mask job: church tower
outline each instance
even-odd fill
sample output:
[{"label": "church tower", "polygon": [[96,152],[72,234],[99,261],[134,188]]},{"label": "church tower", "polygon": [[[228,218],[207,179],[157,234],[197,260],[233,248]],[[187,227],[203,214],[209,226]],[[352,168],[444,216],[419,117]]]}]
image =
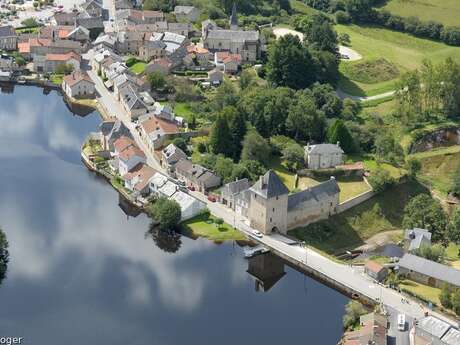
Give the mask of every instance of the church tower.
[{"label": "church tower", "polygon": [[233,30],[238,30],[238,21],[237,14],[236,3],[234,2],[233,4],[231,17],[230,18],[230,29]]}]

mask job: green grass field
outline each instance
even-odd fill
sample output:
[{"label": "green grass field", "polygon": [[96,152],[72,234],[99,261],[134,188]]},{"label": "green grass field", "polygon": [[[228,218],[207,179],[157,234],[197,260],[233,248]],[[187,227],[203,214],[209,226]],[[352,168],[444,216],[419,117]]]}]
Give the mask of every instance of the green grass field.
[{"label": "green grass field", "polygon": [[[422,192],[427,192],[423,186],[415,182],[409,182],[394,187],[378,195],[359,205],[329,219],[316,224],[309,225],[305,228],[297,229],[289,233],[295,237],[322,251],[332,255],[338,254],[350,249],[353,249],[364,244],[364,241],[381,232],[395,230],[402,230],[403,211],[405,206],[410,198]],[[318,236],[319,229],[314,228],[318,226],[324,226],[328,228],[330,232],[323,237]]]},{"label": "green grass field", "polygon": [[434,20],[448,26],[459,26],[460,8],[458,0],[389,0],[383,8],[394,14],[406,17],[414,16],[424,21]]},{"label": "green grass field", "polygon": [[383,58],[396,67],[401,73],[418,68],[424,59],[429,59],[436,64],[450,57],[456,61],[460,63],[460,47],[449,46],[442,43],[419,38],[403,33],[377,27],[370,26],[366,27],[354,25],[336,25],[335,28],[339,34],[346,33],[350,35],[351,41],[351,48],[355,50],[363,56],[363,59],[353,62],[342,62],[340,66],[340,70],[342,74],[339,85],[342,90],[350,94],[362,96],[367,95],[369,96],[393,90],[397,79],[388,80],[375,83],[365,83],[352,80],[353,75],[348,74],[348,64],[359,64]]},{"label": "green grass field", "polygon": [[[297,190],[303,190],[307,188],[319,184],[327,178],[321,179],[315,179],[303,176],[298,178],[297,187],[295,184],[295,174],[289,171],[282,165],[279,157],[273,157],[270,168],[274,170],[290,191]],[[341,191],[339,197],[341,202],[345,201],[362,193],[369,190],[369,186],[360,178],[346,177],[338,177],[337,180]]]},{"label": "green grass field", "polygon": [[425,285],[412,281],[408,280],[404,280],[403,282],[399,284],[400,287],[405,289],[413,293],[418,296],[420,296],[436,305],[440,305],[439,297],[441,290],[437,288]]},{"label": "green grass field", "polygon": [[423,152],[411,155],[411,157],[415,157],[420,160],[422,167],[418,177],[421,181],[435,190],[440,192],[445,195],[447,195],[451,187],[452,179],[452,175],[454,171],[460,164],[460,146],[452,146],[450,147],[440,148],[425,152]]},{"label": "green grass field", "polygon": [[137,62],[129,68],[129,70],[138,75],[144,72],[145,68],[147,64],[144,62]]},{"label": "green grass field", "polygon": [[246,239],[242,232],[234,229],[229,225],[225,223],[219,226],[214,223],[215,218],[211,216],[207,219],[202,216],[197,216],[181,224],[182,232],[189,235],[193,237],[204,237],[210,240],[219,242],[229,240],[244,240]]}]

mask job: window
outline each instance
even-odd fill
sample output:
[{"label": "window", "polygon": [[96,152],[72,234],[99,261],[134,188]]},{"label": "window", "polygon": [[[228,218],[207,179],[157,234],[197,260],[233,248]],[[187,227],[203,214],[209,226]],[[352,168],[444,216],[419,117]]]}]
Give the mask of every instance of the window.
[{"label": "window", "polygon": [[272,211],[275,212],[275,208],[273,208]]},{"label": "window", "polygon": [[278,196],[276,196],[276,200],[278,200]]},{"label": "window", "polygon": [[270,222],[272,222],[272,218],[270,216]]}]

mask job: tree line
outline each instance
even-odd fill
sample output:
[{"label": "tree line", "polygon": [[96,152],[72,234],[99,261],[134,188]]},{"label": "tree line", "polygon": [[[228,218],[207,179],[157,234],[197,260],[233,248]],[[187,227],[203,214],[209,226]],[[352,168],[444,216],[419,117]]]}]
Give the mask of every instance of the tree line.
[{"label": "tree line", "polygon": [[334,15],[338,24],[346,24],[352,22],[363,24],[372,24],[382,26],[397,31],[408,33],[418,37],[442,41],[447,44],[456,46],[460,46],[460,27],[456,26],[446,26],[439,22],[433,21],[423,21],[414,16],[406,17],[399,16],[385,10],[378,10],[374,7],[379,4],[380,0],[306,0],[306,4],[318,10],[336,14]]}]

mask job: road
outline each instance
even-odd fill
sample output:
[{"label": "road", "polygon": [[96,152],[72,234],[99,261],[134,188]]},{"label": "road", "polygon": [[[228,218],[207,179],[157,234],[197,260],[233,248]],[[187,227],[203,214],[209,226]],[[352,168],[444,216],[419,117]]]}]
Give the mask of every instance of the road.
[{"label": "road", "polygon": [[[424,306],[413,300],[408,300],[408,302],[403,302],[403,296],[394,290],[377,283],[365,274],[361,267],[345,265],[332,260],[309,248],[305,248],[301,246],[287,244],[291,240],[279,234],[269,236],[265,235],[261,238],[256,238],[252,232],[254,230],[249,227],[246,220],[222,204],[209,202],[203,194],[196,192],[190,192],[196,197],[204,202],[206,202],[210,211],[214,216],[222,218],[226,222],[243,232],[256,241],[261,243],[271,249],[290,257],[292,261],[317,271],[333,279],[337,282],[377,302],[381,301],[387,308],[407,315],[408,320],[415,318],[419,319],[423,317],[425,312],[428,311]],[[457,327],[457,323],[435,312],[429,311],[429,313],[448,322]],[[397,337],[402,338],[404,334],[398,334]]]},{"label": "road", "polygon": [[[154,153],[149,149],[137,130],[134,123],[131,120],[128,114],[117,99],[116,99],[114,94],[107,90],[102,81],[98,76],[96,72],[90,69],[86,71],[95,84],[95,88],[99,95],[97,99],[104,107],[110,115],[114,116],[121,121],[130,131],[136,143],[145,154],[147,159],[147,164],[159,172],[166,173],[154,156]],[[82,57],[89,60],[94,52],[90,51]]]},{"label": "road", "polygon": [[414,319],[410,316],[406,315],[406,327],[404,331],[398,330],[397,320],[399,311],[392,308],[387,308],[387,310],[389,317],[390,326],[388,330],[388,345],[410,345],[410,341],[409,334],[411,328],[413,324]]},{"label": "road", "polygon": [[[403,304],[403,296],[394,290],[377,283],[365,274],[361,268],[336,262],[311,249],[296,245],[286,244],[292,240],[278,234],[269,236],[265,235],[261,238],[256,238],[253,234],[253,229],[248,225],[246,220],[222,204],[210,202],[205,195],[195,191],[189,193],[198,199],[206,203],[210,211],[213,215],[222,219],[244,233],[249,237],[273,250],[283,254],[293,262],[305,268],[314,270],[334,280],[338,283],[358,293],[399,312],[405,314],[411,318],[422,318],[426,310],[423,306],[412,300]],[[137,144],[146,155],[148,165],[159,171],[165,173],[162,168],[140,136],[130,118],[113,94],[106,89],[102,81],[93,70],[89,70],[88,74],[94,82],[99,96],[98,101],[102,103],[109,113],[123,122],[130,130]],[[430,311],[430,313],[456,326],[456,323],[440,315]],[[84,58],[89,58],[91,53]]]}]

